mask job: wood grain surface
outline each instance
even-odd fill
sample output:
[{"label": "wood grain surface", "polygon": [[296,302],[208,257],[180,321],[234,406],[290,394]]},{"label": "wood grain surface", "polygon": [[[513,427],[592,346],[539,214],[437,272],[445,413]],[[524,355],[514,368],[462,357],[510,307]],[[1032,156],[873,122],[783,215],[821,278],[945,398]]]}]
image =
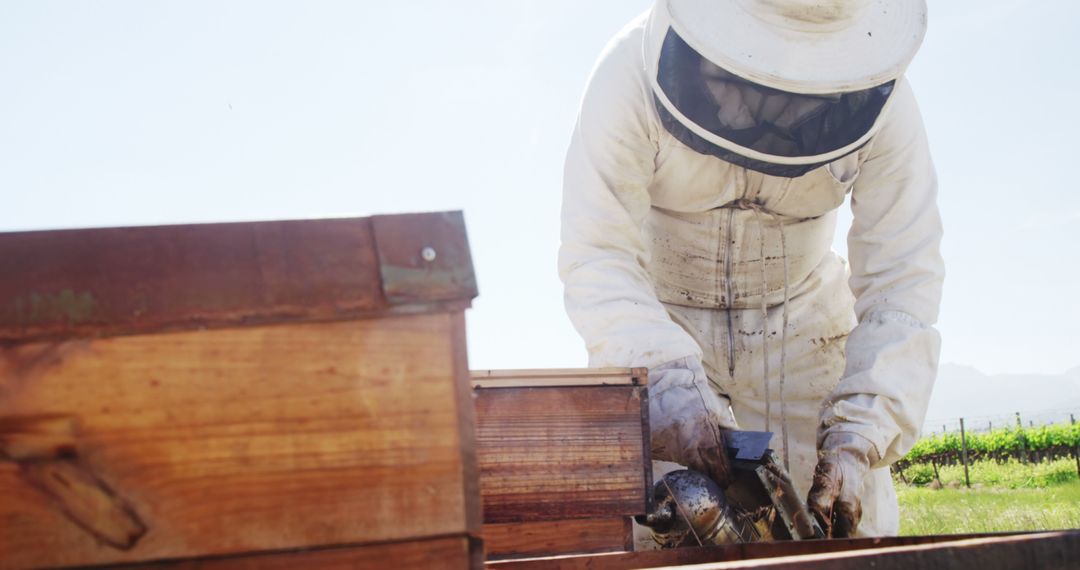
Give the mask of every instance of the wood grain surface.
[{"label": "wood grain surface", "polygon": [[124,565],[124,569],[153,570],[289,570],[305,568],[325,570],[383,570],[387,568],[398,570],[455,570],[481,567],[482,550],[478,542],[465,537],[447,537],[433,539],[351,547],[331,548],[302,551],[293,551],[161,562],[145,564]]},{"label": "wood grain surface", "polygon": [[[295,324],[23,344],[0,348],[0,419],[0,443],[15,441],[20,457],[0,452],[0,567],[84,565],[414,539],[479,533],[480,509],[475,489],[471,427],[461,314],[443,313],[318,324]],[[52,461],[63,476],[79,477],[77,486],[69,490],[33,484],[35,464]],[[116,535],[144,528],[132,545],[110,544],[83,527],[68,507],[74,505],[81,517]],[[65,435],[63,425],[40,421],[53,416],[73,419],[74,436]],[[47,449],[51,440],[67,446],[50,459]],[[131,513],[132,522],[116,513]]]},{"label": "wood grain surface", "polygon": [[[462,216],[460,211],[361,218],[64,230],[0,233],[0,343],[6,343],[273,323],[348,319],[378,315],[464,308],[478,294]],[[430,260],[422,254],[428,246],[435,254]]]},{"label": "wood grain surface", "polygon": [[1076,568],[1075,560],[1080,559],[1080,531],[1032,533],[1003,533],[995,535],[952,535],[789,541],[766,543],[749,543],[668,550],[542,557],[488,562],[487,567],[492,570],[628,570],[690,566],[697,570],[713,569],[774,568],[809,570],[837,570],[874,568],[879,570],[942,569],[1003,570],[1029,569],[1034,570]]},{"label": "wood grain surface", "polygon": [[577,518],[608,518],[645,513],[647,489],[651,487],[647,435],[647,393],[644,387],[631,385],[587,386],[476,389],[477,441],[480,487],[484,508],[484,523],[554,520]]},{"label": "wood grain surface", "polygon": [[557,554],[610,552],[632,550],[632,534],[629,517],[618,517],[603,519],[582,519],[513,523],[500,523],[484,524],[483,537],[488,560],[529,556],[548,556]]}]

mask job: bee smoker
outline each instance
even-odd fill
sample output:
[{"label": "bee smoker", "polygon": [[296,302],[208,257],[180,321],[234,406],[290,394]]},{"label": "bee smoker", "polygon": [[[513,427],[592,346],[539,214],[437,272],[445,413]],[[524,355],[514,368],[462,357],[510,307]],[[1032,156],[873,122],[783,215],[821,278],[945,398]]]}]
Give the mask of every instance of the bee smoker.
[{"label": "bee smoker", "polygon": [[773,450],[766,448],[773,434],[767,432],[727,431],[726,435],[735,481],[724,491],[704,474],[689,470],[674,471],[661,478],[654,486],[649,512],[644,516],[636,517],[637,522],[651,529],[654,539],[662,548],[775,540],[794,540],[824,538],[824,532],[795,491],[789,476]]}]

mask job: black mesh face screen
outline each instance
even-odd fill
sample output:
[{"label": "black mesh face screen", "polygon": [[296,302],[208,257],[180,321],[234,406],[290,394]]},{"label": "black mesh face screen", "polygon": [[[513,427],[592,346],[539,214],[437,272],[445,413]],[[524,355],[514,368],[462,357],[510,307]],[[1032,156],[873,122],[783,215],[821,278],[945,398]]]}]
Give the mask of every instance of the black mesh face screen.
[{"label": "black mesh face screen", "polygon": [[656,99],[655,104],[663,127],[675,138],[691,149],[701,154],[710,155],[739,166],[769,175],[790,178],[795,178],[803,175],[827,163],[821,162],[804,165],[786,165],[751,159],[738,154],[716,145],[694,133],[668,112],[660,101]]},{"label": "black mesh face screen", "polygon": [[769,155],[783,157],[811,157],[835,151],[856,142],[872,128],[893,90],[895,81],[864,90],[830,95],[808,95],[786,92],[756,84],[728,72],[704,58],[687,44],[673,30],[669,30],[663,44],[658,64],[658,85],[677,111],[700,127],[715,135],[745,148]]}]

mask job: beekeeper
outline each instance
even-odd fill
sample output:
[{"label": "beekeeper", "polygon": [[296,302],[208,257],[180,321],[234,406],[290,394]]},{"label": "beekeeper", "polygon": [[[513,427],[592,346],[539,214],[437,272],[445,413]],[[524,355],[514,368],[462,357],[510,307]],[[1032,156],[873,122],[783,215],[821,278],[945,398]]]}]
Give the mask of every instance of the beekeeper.
[{"label": "beekeeper", "polygon": [[[606,47],[592,72],[566,159],[559,264],[569,316],[587,344],[591,366],[649,366],[653,456],[703,471],[724,483],[727,468],[718,427],[769,431],[800,492],[834,536],[892,535],[898,532],[898,509],[887,465],[904,455],[918,437],[936,372],[940,340],[935,329],[944,271],[938,248],[942,231],[936,203],[936,179],[917,104],[903,73],[924,37],[927,7],[919,0],[659,0],[650,11],[631,22]],[[849,194],[854,219],[848,237],[849,264],[831,250],[837,211]]]}]

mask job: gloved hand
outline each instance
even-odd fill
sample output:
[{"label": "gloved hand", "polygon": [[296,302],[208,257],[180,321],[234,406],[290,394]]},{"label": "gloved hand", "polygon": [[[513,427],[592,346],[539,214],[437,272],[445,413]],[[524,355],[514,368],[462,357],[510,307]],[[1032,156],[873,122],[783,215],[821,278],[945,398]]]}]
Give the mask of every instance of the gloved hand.
[{"label": "gloved hand", "polygon": [[723,430],[737,429],[728,401],[715,393],[710,387],[700,360],[696,358],[684,358],[650,369],[649,408],[653,459],[671,461],[707,475],[723,488],[733,482],[732,470],[727,456]]},{"label": "gloved hand", "polygon": [[835,432],[827,435],[818,452],[819,460],[815,470],[812,486],[807,501],[809,507],[828,537],[839,538],[854,536],[862,515],[860,498],[864,480],[872,465],[880,459],[872,443],[864,437],[852,433]]}]

